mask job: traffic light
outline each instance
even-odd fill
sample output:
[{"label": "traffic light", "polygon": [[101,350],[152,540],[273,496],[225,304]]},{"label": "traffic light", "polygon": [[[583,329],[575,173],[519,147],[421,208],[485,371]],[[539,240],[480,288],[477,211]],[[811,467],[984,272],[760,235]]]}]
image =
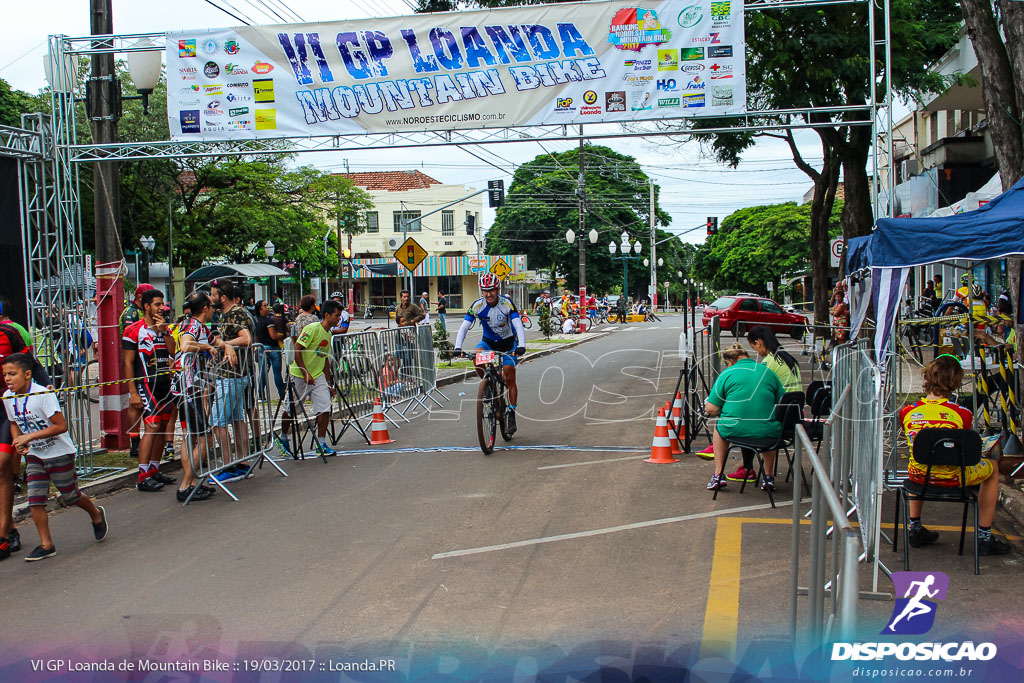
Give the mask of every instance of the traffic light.
[{"label": "traffic light", "polygon": [[412,267],[415,264],[416,260],[415,246],[411,244],[407,248],[407,264]]},{"label": "traffic light", "polygon": [[503,180],[492,180],[488,182],[488,191],[489,207],[494,208],[502,206],[504,203],[504,184]]},{"label": "traffic light", "polygon": [[717,234],[718,230],[718,217],[708,217],[706,225],[707,231],[707,235],[713,235]]},{"label": "traffic light", "polygon": [[475,234],[475,225],[476,219],[475,215],[469,214],[466,217],[466,234],[472,236]]}]

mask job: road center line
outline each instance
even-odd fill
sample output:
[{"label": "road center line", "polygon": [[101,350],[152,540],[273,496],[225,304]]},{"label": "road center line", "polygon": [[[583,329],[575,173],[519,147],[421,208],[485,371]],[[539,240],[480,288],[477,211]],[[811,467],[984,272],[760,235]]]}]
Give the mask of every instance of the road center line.
[{"label": "road center line", "polygon": [[[443,552],[433,555],[431,559],[442,559],[529,546],[560,541],[576,539],[685,521],[717,517],[726,515],[758,510],[771,509],[771,503],[762,504],[693,514],[682,516],[658,519],[617,526],[525,540],[501,544],[468,549]],[[777,502],[777,507],[781,508],[792,505],[792,501]]]}]

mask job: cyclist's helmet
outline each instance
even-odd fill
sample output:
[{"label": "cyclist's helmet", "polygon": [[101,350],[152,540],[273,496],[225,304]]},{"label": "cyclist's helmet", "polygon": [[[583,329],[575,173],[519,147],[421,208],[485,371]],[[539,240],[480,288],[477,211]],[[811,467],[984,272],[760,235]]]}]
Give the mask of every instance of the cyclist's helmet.
[{"label": "cyclist's helmet", "polygon": [[968,274],[966,272],[962,274],[961,275],[961,284],[966,286],[968,284],[969,278]]},{"label": "cyclist's helmet", "polygon": [[499,289],[501,283],[499,278],[494,273],[485,273],[479,277],[479,289],[484,290]]},{"label": "cyclist's helmet", "polygon": [[343,298],[344,296],[342,292],[340,291],[335,291],[331,293],[330,298]]}]

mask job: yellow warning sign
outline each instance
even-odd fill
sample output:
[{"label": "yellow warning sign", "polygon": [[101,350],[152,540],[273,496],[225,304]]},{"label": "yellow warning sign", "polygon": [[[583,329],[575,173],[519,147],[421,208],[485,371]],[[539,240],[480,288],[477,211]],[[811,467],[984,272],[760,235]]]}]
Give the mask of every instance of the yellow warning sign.
[{"label": "yellow warning sign", "polygon": [[500,279],[505,280],[512,270],[511,268],[503,258],[500,258],[493,263],[490,269],[490,272],[498,276]]},{"label": "yellow warning sign", "polygon": [[416,269],[428,255],[427,251],[412,238],[410,237],[394,252],[394,256],[400,264],[404,266],[411,272],[415,271]]}]

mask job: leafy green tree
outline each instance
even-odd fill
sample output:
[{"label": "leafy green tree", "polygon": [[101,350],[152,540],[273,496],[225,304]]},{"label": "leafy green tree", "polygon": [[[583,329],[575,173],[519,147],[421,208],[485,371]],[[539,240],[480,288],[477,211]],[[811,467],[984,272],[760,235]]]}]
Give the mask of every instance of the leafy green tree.
[{"label": "leafy green tree", "polygon": [[[697,251],[693,267],[698,279],[724,291],[750,291],[767,293],[766,282],[772,282],[776,291],[783,275],[803,270],[808,264],[811,207],[790,202],[784,204],[750,207],[735,212],[722,221],[718,234],[711,236]],[[830,234],[837,235],[841,232],[840,217],[842,209],[841,204],[834,208],[830,223]]]},{"label": "leafy green tree", "polygon": [[[573,151],[541,155],[516,169],[504,206],[498,209],[495,222],[488,232],[485,241],[487,254],[525,253],[533,265],[551,271],[554,282],[556,273],[564,274],[570,286],[578,285],[579,243],[567,244],[565,237],[567,230],[579,231],[577,183],[580,153]],[[590,244],[587,234],[577,235],[576,240],[585,240],[586,274],[588,290],[598,292],[615,291],[621,282],[621,264],[612,261],[607,247],[610,241],[619,242],[623,230],[642,240],[645,254],[649,255],[649,181],[634,158],[620,154],[606,147],[590,145],[583,148],[585,191],[585,234],[596,228],[600,236],[595,244]],[[649,275],[639,262],[630,269],[630,290],[634,291],[649,281]],[[658,248],[662,256],[673,269],[678,257],[669,243]],[[657,223],[666,226],[671,219],[668,213],[658,210]],[[658,230],[658,239],[671,238],[669,233]],[[659,188],[655,185],[656,203]]]},{"label": "leafy green tree", "polygon": [[23,91],[13,89],[6,80],[0,79],[0,125],[15,127],[21,127],[21,114],[39,110],[39,98]]}]

